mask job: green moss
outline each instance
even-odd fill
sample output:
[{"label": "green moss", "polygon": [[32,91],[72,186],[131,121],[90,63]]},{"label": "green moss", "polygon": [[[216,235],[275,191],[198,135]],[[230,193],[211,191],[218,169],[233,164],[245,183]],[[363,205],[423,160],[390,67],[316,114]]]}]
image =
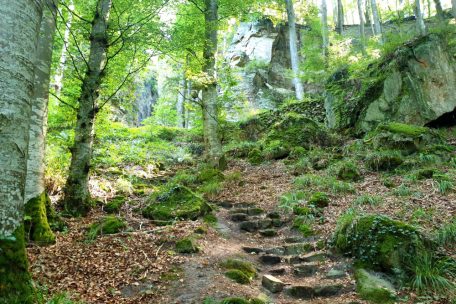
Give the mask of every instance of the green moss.
[{"label": "green moss", "polygon": [[241,271],[236,269],[231,269],[225,272],[225,276],[229,278],[237,283],[242,284],[249,284],[251,280],[251,278]]},{"label": "green moss", "polygon": [[311,208],[297,205],[293,207],[293,213],[296,215],[300,216],[304,216],[313,214],[313,209]]},{"label": "green moss", "polygon": [[143,215],[147,218],[155,220],[168,222],[177,219],[179,220],[184,219],[196,220],[198,217],[203,216],[211,212],[213,210],[204,199],[194,193],[187,187],[180,185],[167,185],[164,190],[152,196],[150,200],[150,204],[143,210]]},{"label": "green moss", "polygon": [[357,269],[355,272],[355,277],[357,282],[357,286],[356,288],[359,295],[363,300],[367,300],[371,303],[383,304],[394,303],[396,299],[396,296],[394,288],[389,282],[381,278],[377,274],[370,273],[363,269]]},{"label": "green moss", "polygon": [[114,216],[106,216],[98,222],[94,223],[90,226],[86,237],[90,240],[94,240],[97,236],[102,235],[114,234],[119,232],[126,228],[127,226],[126,222],[122,219],[118,217]]},{"label": "green moss", "polygon": [[355,257],[359,262],[369,268],[376,269],[392,273],[405,268],[403,261],[409,257],[424,249],[425,245],[424,239],[415,227],[402,222],[393,220],[385,216],[379,215],[373,215],[357,216],[353,215],[342,217],[338,224],[332,243],[336,250],[341,253]]},{"label": "green moss", "polygon": [[104,211],[106,211],[108,213],[118,213],[125,202],[125,200],[126,200],[124,196],[118,196],[114,198],[108,203],[104,206]]},{"label": "green moss", "polygon": [[228,270],[236,270],[240,271],[251,280],[252,279],[256,276],[256,270],[252,263],[246,261],[235,259],[230,259],[223,261],[221,264],[222,267]]},{"label": "green moss", "polygon": [[204,168],[200,170],[197,176],[197,180],[199,183],[214,182],[221,182],[224,180],[224,176],[222,172],[219,170],[215,168],[211,167],[204,167]]},{"label": "green moss", "polygon": [[261,164],[264,160],[263,154],[261,150],[259,148],[255,148],[250,151],[248,155],[248,161],[253,165],[257,165]]},{"label": "green moss", "polygon": [[25,207],[25,211],[26,217],[25,226],[26,236],[30,240],[42,245],[51,244],[55,243],[55,236],[50,227],[47,217],[46,202],[48,199],[47,195],[44,191],[42,194],[28,201]]},{"label": "green moss", "polygon": [[425,169],[421,169],[415,172],[416,177],[418,180],[429,179],[433,177],[438,171],[436,169],[430,168],[423,168]]},{"label": "green moss", "polygon": [[199,249],[197,245],[196,246],[196,241],[192,238],[184,238],[182,239],[177,241],[175,245],[176,252],[181,253],[189,254],[194,253],[198,253],[199,251]]},{"label": "green moss", "polygon": [[272,140],[264,147],[263,154],[267,160],[277,160],[285,158],[290,154],[290,148],[279,140]]},{"label": "green moss", "polygon": [[24,230],[24,226],[22,224],[10,238],[0,239],[0,303],[17,304],[30,304],[35,303],[35,295],[30,274],[28,271],[28,264],[25,245]]},{"label": "green moss", "polygon": [[374,152],[368,155],[365,160],[366,165],[370,170],[377,171],[387,171],[395,169],[401,165],[404,161],[403,157],[399,152],[393,151],[382,151],[378,152]]},{"label": "green moss", "polygon": [[429,130],[428,128],[419,126],[400,123],[396,122],[392,122],[392,123],[380,125],[377,129],[382,130],[389,131],[393,133],[405,135],[413,137],[418,137],[422,135],[427,133]]},{"label": "green moss", "polygon": [[196,228],[195,227],[194,233],[199,234],[207,234],[208,230],[209,229],[205,226],[200,226]]},{"label": "green moss", "polygon": [[339,179],[346,181],[358,181],[361,179],[361,175],[360,171],[355,163],[351,162],[344,162],[339,166],[338,170],[337,175]]},{"label": "green moss", "polygon": [[310,224],[303,222],[298,218],[294,221],[293,227],[297,229],[304,237],[307,237],[315,235],[315,231],[313,229]]},{"label": "green moss", "polygon": [[324,208],[328,206],[330,201],[328,196],[326,193],[322,192],[314,192],[308,201],[308,204],[312,206],[314,206],[318,208]]}]

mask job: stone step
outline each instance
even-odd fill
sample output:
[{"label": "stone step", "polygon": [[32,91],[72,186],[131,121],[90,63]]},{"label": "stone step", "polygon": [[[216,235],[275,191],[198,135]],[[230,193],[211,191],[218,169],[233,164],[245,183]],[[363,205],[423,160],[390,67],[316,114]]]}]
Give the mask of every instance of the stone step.
[{"label": "stone step", "polygon": [[230,220],[234,222],[240,222],[247,221],[248,219],[248,215],[243,213],[235,213],[230,215]]},{"label": "stone step", "polygon": [[298,285],[285,288],[285,293],[289,296],[298,299],[304,299],[302,300],[311,299],[317,297],[331,297],[336,296],[342,293],[343,289],[343,285],[339,284],[335,285],[331,285],[311,286]]},{"label": "stone step", "polygon": [[260,262],[265,265],[276,265],[281,263],[281,257],[277,255],[261,255],[260,258]]},{"label": "stone step", "polygon": [[284,288],[285,284],[279,279],[271,275],[263,275],[262,280],[262,286],[264,287],[272,293],[276,293],[281,292]]},{"label": "stone step", "polygon": [[240,229],[246,231],[251,232],[255,232],[259,230],[270,228],[272,227],[272,220],[270,219],[264,219],[260,220],[246,221],[240,223]]},{"label": "stone step", "polygon": [[278,235],[278,234],[277,230],[270,228],[269,229],[259,230],[260,235],[262,235],[264,237],[274,237]]},{"label": "stone step", "polygon": [[314,262],[311,263],[299,264],[293,266],[293,274],[298,277],[307,277],[315,275],[318,271],[319,270],[319,266],[318,263]]},{"label": "stone step", "polygon": [[236,208],[229,211],[232,214],[238,213],[242,213],[251,216],[264,214],[264,210],[260,208],[256,207],[251,207],[253,208]]},{"label": "stone step", "polygon": [[225,209],[231,209],[233,207],[233,203],[229,201],[212,201],[211,203],[221,207]]},{"label": "stone step", "polygon": [[300,258],[302,262],[322,262],[328,259],[328,254],[325,252],[321,251],[317,251],[315,252],[311,252],[304,255],[300,255]]},{"label": "stone step", "polygon": [[280,219],[281,217],[279,213],[277,212],[269,212],[267,215],[268,218],[273,219]]},{"label": "stone step", "polygon": [[286,273],[287,271],[288,270],[284,267],[279,267],[281,268],[277,268],[269,270],[269,273],[273,275],[282,275]]},{"label": "stone step", "polygon": [[244,246],[241,248],[245,251],[244,252],[251,254],[259,254],[264,252],[264,249],[258,247],[254,247]]},{"label": "stone step", "polygon": [[314,248],[313,244],[309,243],[294,243],[292,244],[288,244],[283,246],[285,251],[284,254],[287,255],[296,255],[300,254],[307,253],[313,250]]}]

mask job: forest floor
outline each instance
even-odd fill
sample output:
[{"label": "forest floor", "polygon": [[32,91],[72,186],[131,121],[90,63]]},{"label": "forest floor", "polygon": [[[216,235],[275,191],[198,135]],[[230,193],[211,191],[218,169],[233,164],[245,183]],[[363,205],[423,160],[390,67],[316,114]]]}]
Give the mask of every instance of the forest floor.
[{"label": "forest floor", "polygon": [[[353,278],[350,268],[350,261],[329,255],[317,261],[316,273],[306,277],[293,276],[294,264],[281,262],[276,265],[262,264],[257,254],[247,253],[243,247],[252,247],[264,250],[286,246],[294,239],[315,244],[319,240],[327,241],[335,229],[337,218],[350,207],[357,196],[361,194],[377,195],[382,197],[381,204],[357,206],[364,212],[374,212],[421,224],[427,229],[431,229],[455,216],[456,208],[456,194],[441,195],[430,180],[425,180],[413,186],[424,195],[404,199],[385,187],[379,174],[366,172],[363,180],[355,184],[356,193],[330,194],[331,203],[324,211],[324,220],[315,223],[316,236],[309,238],[300,237],[292,228],[292,224],[286,212],[279,207],[280,197],[293,188],[293,178],[282,161],[253,166],[243,161],[232,161],[226,173],[241,172],[241,181],[227,183],[219,194],[209,199],[218,206],[216,213],[218,224],[209,227],[208,232],[198,236],[197,242],[201,250],[198,254],[182,255],[174,252],[174,244],[177,239],[193,234],[196,228],[205,225],[202,220],[178,222],[171,226],[157,227],[136,213],[134,206],[144,204],[145,197],[129,197],[136,204],[125,204],[120,214],[127,220],[129,227],[125,232],[97,237],[96,241],[88,241],[85,236],[88,226],[106,215],[100,207],[85,218],[67,219],[68,232],[57,234],[57,244],[46,247],[31,246],[28,251],[33,276],[43,286],[49,289],[49,293],[66,292],[86,303],[140,303],[181,304],[202,303],[208,298],[219,299],[230,296],[253,297],[268,297],[276,304],[301,303],[365,303],[356,297]],[[276,211],[280,213],[283,226],[277,228],[277,237],[263,237],[256,232],[244,232],[239,229],[239,223],[231,221],[232,209],[248,206],[263,208],[265,215]],[[314,286],[343,286],[335,295],[307,300],[294,299],[282,293],[272,294],[262,287],[261,277],[272,270],[285,272],[277,275],[287,286],[297,285]],[[249,285],[237,284],[225,277],[220,262],[230,258],[238,258],[251,261],[258,268],[258,277]],[[328,279],[327,274],[331,268],[347,265],[341,277]],[[415,296],[409,293],[405,303],[414,303]],[[423,210],[422,215],[417,215],[416,210]],[[314,246],[313,253],[321,252]],[[396,184],[400,185],[401,181],[397,179]]]}]

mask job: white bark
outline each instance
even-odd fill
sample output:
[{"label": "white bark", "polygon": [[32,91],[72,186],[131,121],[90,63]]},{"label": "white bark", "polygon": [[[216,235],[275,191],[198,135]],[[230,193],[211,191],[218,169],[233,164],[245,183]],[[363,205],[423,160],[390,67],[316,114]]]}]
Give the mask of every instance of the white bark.
[{"label": "white bark", "polygon": [[357,0],[358,12],[360,23],[360,28],[359,26],[360,34],[360,40],[362,53],[365,55],[366,54],[365,45],[365,37],[364,18],[363,7],[362,0]]},{"label": "white bark", "polygon": [[221,166],[220,162],[223,156],[222,147],[218,132],[219,127],[218,122],[218,114],[219,112],[217,100],[217,86],[215,68],[215,55],[217,51],[218,21],[218,5],[217,0],[205,0],[205,7],[206,9],[204,14],[205,20],[205,39],[203,55],[205,63],[203,70],[208,78],[212,81],[205,85],[202,91],[202,106],[203,118],[204,136],[206,152],[206,159],[212,166],[217,167]]},{"label": "white bark", "polygon": [[298,47],[296,25],[296,21],[293,4],[292,0],[285,0],[288,19],[289,37],[291,63],[293,74],[293,81],[295,89],[296,98],[301,101],[304,97],[304,88],[299,76],[300,70],[299,72],[300,59],[299,61]]},{"label": "white bark", "polygon": [[423,14],[421,8],[420,0],[415,0],[415,4],[414,8],[415,12],[417,29],[420,35],[422,35],[422,36],[426,34],[426,28],[424,23]]},{"label": "white bark", "polygon": [[375,32],[374,34],[379,37],[380,44],[381,43],[383,43],[383,41],[381,25],[380,19],[378,11],[378,7],[376,1],[377,0],[371,0],[371,7],[373,18],[374,28]]},{"label": "white bark", "polygon": [[0,0],[0,145],[0,239],[11,237],[23,221],[24,193],[25,186],[31,105],[34,83],[34,62],[41,16],[41,1],[19,0],[12,1]]},{"label": "white bark", "polygon": [[185,124],[185,116],[184,118],[185,112],[185,103],[187,90],[186,86],[187,86],[185,71],[185,69],[181,77],[182,77],[179,84],[179,90],[177,98],[176,108],[177,114],[177,126],[180,128],[184,128]]},{"label": "white bark", "polygon": [[321,16],[322,32],[323,52],[324,56],[328,56],[329,40],[328,30],[327,11],[327,5],[326,0],[321,0]]},{"label": "white bark", "polygon": [[25,192],[25,202],[31,199],[37,197],[43,193],[45,189],[44,184],[44,174],[45,168],[44,164],[45,150],[45,141],[47,126],[47,120],[49,93],[50,75],[52,60],[52,55],[54,36],[56,25],[57,1],[53,0],[47,0],[46,4],[43,11],[43,18],[41,24],[39,41],[37,51],[35,67],[35,83],[34,92],[32,100],[32,108],[30,126],[30,134],[28,153],[27,174]]},{"label": "white bark", "polygon": [[[65,69],[66,62],[67,58],[67,51],[69,47],[70,43],[70,37],[73,15],[70,11],[65,26],[65,30],[63,40],[63,45],[60,58],[59,63],[54,79],[55,92],[57,96],[60,96],[61,91],[63,87],[63,80]],[[72,8],[73,6],[73,2],[74,1],[70,0],[69,4],[70,3],[69,7]]]}]

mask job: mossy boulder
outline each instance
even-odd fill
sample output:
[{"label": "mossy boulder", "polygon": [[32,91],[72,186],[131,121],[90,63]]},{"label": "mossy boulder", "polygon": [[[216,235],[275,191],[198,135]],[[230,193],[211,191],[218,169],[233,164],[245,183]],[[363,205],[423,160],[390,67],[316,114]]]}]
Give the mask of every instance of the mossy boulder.
[{"label": "mossy boulder", "polygon": [[393,170],[400,166],[400,165],[404,163],[404,159],[401,153],[397,151],[380,151],[378,152],[373,152],[367,155],[365,159],[365,163],[367,168],[373,171],[388,171]]},{"label": "mossy boulder", "polygon": [[255,278],[257,272],[253,264],[247,261],[235,259],[230,259],[223,261],[220,265],[227,270],[225,274],[227,277],[233,280],[238,283],[243,284],[247,284],[251,282],[253,278]]},{"label": "mossy boulder", "polygon": [[198,253],[200,250],[196,243],[196,241],[192,238],[188,237],[177,241],[175,245],[176,252],[181,253],[187,254]]},{"label": "mossy boulder", "polygon": [[382,215],[364,215],[354,216],[345,216],[340,219],[332,241],[334,248],[340,253],[354,257],[360,265],[369,268],[392,273],[405,269],[404,261],[420,252],[426,248],[427,242],[420,232],[414,227],[403,222],[397,221]]},{"label": "mossy boulder", "polygon": [[126,200],[124,196],[118,196],[114,198],[104,206],[103,210],[107,212],[108,213],[118,213],[125,202],[125,200]]},{"label": "mossy boulder", "polygon": [[361,178],[361,173],[358,167],[355,163],[351,162],[342,162],[339,166],[338,170],[337,175],[340,180],[347,181],[359,181]]},{"label": "mossy boulder", "polygon": [[29,200],[25,206],[25,224],[26,238],[37,243],[42,245],[53,244],[55,243],[55,236],[49,224],[47,214],[47,204],[51,209],[50,203],[50,199],[44,191],[42,194],[36,197]]},{"label": "mossy boulder", "polygon": [[276,160],[283,159],[289,156],[290,152],[290,148],[285,144],[285,145],[279,140],[272,140],[264,147],[263,154],[266,159],[271,160]]},{"label": "mossy boulder", "polygon": [[253,165],[257,165],[261,164],[264,160],[264,157],[262,152],[259,148],[255,148],[250,151],[248,155],[248,161]]},{"label": "mossy boulder", "polygon": [[357,292],[362,299],[368,301],[369,303],[382,304],[395,303],[396,297],[396,292],[392,284],[384,278],[382,278],[380,274],[369,272],[364,269],[360,268],[355,271],[355,276],[357,284],[356,287]]},{"label": "mossy boulder", "polygon": [[105,235],[114,234],[119,232],[127,228],[127,224],[122,218],[114,216],[107,216],[97,222],[92,224],[89,228],[87,234],[87,238],[90,240],[96,239],[95,238],[100,235]]},{"label": "mossy boulder", "polygon": [[241,271],[236,269],[231,269],[225,272],[225,276],[229,278],[237,283],[242,284],[249,284],[251,280],[251,278]]},{"label": "mossy boulder", "polygon": [[198,217],[203,216],[211,212],[212,210],[211,206],[201,197],[196,194],[186,187],[181,185],[167,185],[164,190],[152,196],[149,204],[143,211],[143,215],[147,218],[165,223],[175,220],[196,220]]},{"label": "mossy boulder", "polygon": [[317,208],[324,208],[328,206],[330,201],[330,200],[327,194],[323,192],[316,192],[312,194],[308,201],[308,205],[313,206]]}]

